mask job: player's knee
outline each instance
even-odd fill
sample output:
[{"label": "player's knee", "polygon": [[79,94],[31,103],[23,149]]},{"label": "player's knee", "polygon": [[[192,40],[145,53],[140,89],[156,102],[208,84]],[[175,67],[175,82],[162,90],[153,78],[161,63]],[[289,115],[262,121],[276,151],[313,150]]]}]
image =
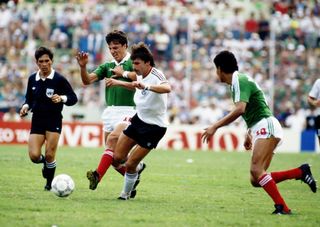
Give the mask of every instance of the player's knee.
[{"label": "player's knee", "polygon": [[107,146],[111,148],[114,148],[116,144],[118,139],[118,135],[117,135],[113,133],[111,133],[108,137],[106,143]]},{"label": "player's knee", "polygon": [[250,181],[252,186],[255,187],[260,187],[260,186],[259,182],[255,179],[251,177]]},{"label": "player's knee", "polygon": [[251,166],[250,173],[251,177],[250,179],[252,186],[256,187],[260,187],[259,182],[258,180],[261,172],[259,168],[253,166],[252,168]]},{"label": "player's knee", "polygon": [[36,155],[31,153],[29,153],[29,157],[32,162],[35,163],[39,163],[40,157],[40,155]]}]

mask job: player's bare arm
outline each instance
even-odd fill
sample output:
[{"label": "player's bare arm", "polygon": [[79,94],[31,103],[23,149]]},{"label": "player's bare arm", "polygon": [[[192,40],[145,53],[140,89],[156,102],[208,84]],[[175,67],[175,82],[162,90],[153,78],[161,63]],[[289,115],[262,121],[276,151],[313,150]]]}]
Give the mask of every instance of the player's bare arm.
[{"label": "player's bare arm", "polygon": [[125,72],[122,67],[123,66],[117,66],[113,69],[110,70],[114,73],[113,78],[116,78],[123,77],[123,73]]},{"label": "player's bare arm", "polygon": [[206,128],[204,133],[203,133],[201,137],[203,141],[204,142],[208,143],[210,138],[211,137],[212,137],[219,128],[229,124],[234,121],[245,112],[245,109],[247,104],[244,102],[238,102],[236,103],[235,104],[235,108],[229,113],[224,117],[219,120],[213,125],[210,127]]},{"label": "player's bare arm", "polygon": [[88,62],[89,54],[86,52],[80,51],[82,52],[78,52],[76,56],[77,61],[80,67],[80,71],[81,79],[84,85],[88,85],[93,83],[94,82],[98,80],[97,74],[93,73],[88,74],[86,66]]},{"label": "player's bare arm", "polygon": [[163,83],[159,85],[151,85],[145,84],[141,82],[133,82],[134,86],[139,89],[144,89],[152,91],[158,93],[170,93],[171,91],[171,87],[169,83],[167,82]]},{"label": "player's bare arm", "polygon": [[315,107],[320,107],[320,100],[317,100],[316,98],[309,96],[308,97],[308,102],[310,106]]},{"label": "player's bare arm", "polygon": [[122,77],[132,79],[130,80],[135,81],[137,80],[137,76],[135,72],[133,71],[126,71],[121,67],[123,66],[117,66],[113,69],[110,70],[115,74],[111,77],[113,78],[117,78]]},{"label": "player's bare arm", "polygon": [[106,78],[105,81],[105,83],[107,87],[116,86],[121,86],[127,89],[131,90],[135,90],[135,88],[132,82],[128,82],[115,79],[111,78]]}]

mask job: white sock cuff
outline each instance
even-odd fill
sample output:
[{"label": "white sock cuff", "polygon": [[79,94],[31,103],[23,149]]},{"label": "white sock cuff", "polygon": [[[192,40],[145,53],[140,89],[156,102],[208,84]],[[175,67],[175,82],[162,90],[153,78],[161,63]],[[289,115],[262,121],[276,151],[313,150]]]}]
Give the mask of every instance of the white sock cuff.
[{"label": "white sock cuff", "polygon": [[54,161],[50,163],[46,161],[46,167],[49,169],[57,167],[56,166],[56,160],[54,160]]},{"label": "white sock cuff", "polygon": [[125,177],[131,180],[136,180],[138,176],[138,173],[137,172],[135,173],[130,174],[132,173],[127,173],[126,171],[125,176]]},{"label": "white sock cuff", "polygon": [[262,187],[267,184],[271,179],[272,181],[272,178],[270,174],[266,174],[259,182],[260,186],[262,186]]}]

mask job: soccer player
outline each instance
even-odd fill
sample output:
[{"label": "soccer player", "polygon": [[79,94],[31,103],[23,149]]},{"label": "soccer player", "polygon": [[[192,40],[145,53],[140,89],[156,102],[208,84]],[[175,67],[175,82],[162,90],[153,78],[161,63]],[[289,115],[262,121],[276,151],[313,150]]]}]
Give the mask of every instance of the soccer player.
[{"label": "soccer player", "polygon": [[208,142],[218,129],[234,121],[240,116],[242,116],[248,127],[245,139],[244,146],[247,150],[253,149],[252,154],[250,171],[251,177],[251,184],[255,187],[262,187],[272,199],[275,204],[275,210],[272,214],[291,214],[291,211],[280,194],[276,184],[282,181],[290,179],[300,179],[309,186],[314,193],[317,190],[316,183],[312,175],[309,164],[304,164],[297,168],[285,171],[266,173],[271,162],[273,155],[275,149],[282,139],[283,133],[280,123],[272,114],[265,99],[264,93],[251,77],[243,73],[238,72],[238,68],[237,61],[233,53],[226,51],[221,51],[214,59],[214,63],[216,67],[216,73],[220,81],[229,85],[231,90],[233,101],[235,105],[234,109],[228,114],[206,129],[202,136],[203,142]]},{"label": "soccer player", "polygon": [[[109,168],[113,161],[113,153],[120,133],[126,128],[135,112],[135,105],[133,99],[134,91],[129,90],[122,87],[105,87],[105,99],[107,106],[102,114],[103,125],[105,144],[106,147],[96,170],[87,172],[87,177],[89,181],[89,187],[91,190],[95,190],[98,184]],[[126,34],[121,31],[115,30],[107,34],[106,38],[105,38],[113,60],[100,65],[97,69],[90,73],[87,72],[86,66],[88,62],[88,53],[83,52],[79,52],[76,57],[80,68],[81,77],[83,84],[88,85],[100,80],[113,77],[120,81],[125,81],[130,82],[136,79],[136,74],[133,70],[132,62],[130,58],[130,55],[127,50],[128,46],[128,40]],[[119,166],[116,170],[123,176],[126,170],[124,166]],[[138,171],[141,173],[145,167],[145,163],[141,163],[138,167]]]},{"label": "soccer player", "polygon": [[[51,50],[45,47],[39,47],[35,52],[36,63],[39,69],[37,72],[31,74],[29,78],[25,98],[25,102],[20,111],[20,117],[26,116],[29,110],[34,113],[32,115],[31,128],[28,145],[29,155],[32,162],[37,163],[43,163],[42,175],[46,180],[45,190],[51,190],[51,184],[54,177],[56,166],[56,162],[55,158],[59,139],[62,127],[62,113],[63,105],[71,106],[77,103],[77,97],[68,81],[59,73],[52,68],[54,54]],[[43,145],[45,145],[45,155],[42,154],[41,150]]]},{"label": "soccer player", "polygon": [[[320,108],[320,79],[317,79],[314,83],[310,92],[309,93],[308,98],[308,102],[311,107],[317,109],[315,108]],[[319,142],[320,144],[320,115],[318,114],[315,119],[315,125],[317,132],[317,134]]]},{"label": "soccer player", "polygon": [[[133,67],[138,76],[137,81],[128,82],[112,79],[107,80],[107,86],[121,86],[130,89],[135,90],[134,101],[136,105],[137,112],[133,117],[130,124],[121,134],[117,143],[114,155],[114,165],[118,166],[124,161],[127,170],[125,176],[123,189],[118,199],[124,200],[128,200],[139,176],[137,169],[137,166],[152,149],[156,148],[158,143],[165,134],[168,125],[167,108],[167,93],[171,92],[171,87],[163,73],[155,67],[153,56],[147,46],[143,43],[140,43],[133,46],[131,58],[133,62]],[[132,147],[133,149],[127,159],[127,157]]]}]

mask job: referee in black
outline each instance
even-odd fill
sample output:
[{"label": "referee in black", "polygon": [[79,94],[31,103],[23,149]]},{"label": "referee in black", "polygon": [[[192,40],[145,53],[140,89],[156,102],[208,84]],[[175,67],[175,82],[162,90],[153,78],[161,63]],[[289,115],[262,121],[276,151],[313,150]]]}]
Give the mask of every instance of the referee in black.
[{"label": "referee in black", "polygon": [[[39,47],[35,52],[35,59],[39,70],[31,74],[29,78],[25,98],[25,102],[20,111],[20,116],[22,117],[26,116],[29,110],[32,112],[31,128],[28,145],[29,156],[32,162],[37,163],[43,163],[42,175],[46,180],[45,190],[51,190],[51,184],[54,177],[56,166],[56,162],[55,157],[62,126],[62,113],[63,105],[71,106],[77,103],[78,99],[71,86],[65,77],[64,77],[52,68],[53,60],[53,52],[49,49],[45,47]],[[43,156],[41,150],[43,145],[45,145],[45,151]]]}]

